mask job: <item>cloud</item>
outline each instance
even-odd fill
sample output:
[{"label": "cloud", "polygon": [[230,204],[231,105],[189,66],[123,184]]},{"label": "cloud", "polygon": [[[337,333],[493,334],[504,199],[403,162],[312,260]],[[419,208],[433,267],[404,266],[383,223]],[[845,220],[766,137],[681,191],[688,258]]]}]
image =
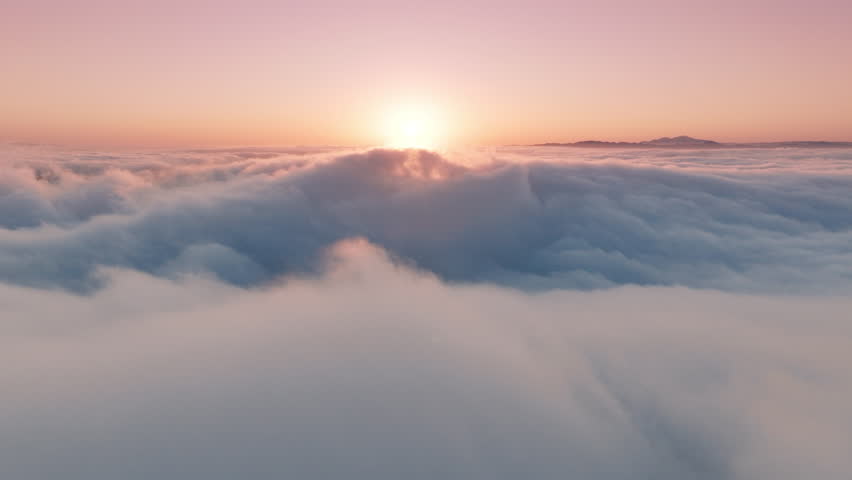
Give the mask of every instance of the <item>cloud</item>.
[{"label": "cloud", "polygon": [[852,396],[850,302],[849,297],[765,297],[678,288],[625,287],[595,292],[559,291],[534,294],[487,285],[455,286],[400,265],[363,240],[335,245],[319,276],[289,279],[248,291],[201,275],[170,280],[122,269],[102,273],[109,281],[91,297],[1,284],[0,381],[5,389],[0,407],[0,463],[7,478],[70,479],[390,478],[785,479],[846,479],[852,468],[849,457]]},{"label": "cloud", "polygon": [[240,149],[142,153],[65,151],[39,145],[0,148],[0,383],[0,464],[6,477],[17,479],[443,478],[746,479],[850,478],[852,325],[847,320],[852,304],[852,153],[844,149],[606,150],[510,148],[457,152]]},{"label": "cloud", "polygon": [[705,151],[541,149],[520,148],[486,152],[456,152],[444,157],[429,152],[376,150],[366,152],[238,150],[112,154],[45,151],[20,147],[3,153],[9,167],[0,182],[0,279],[8,283],[89,292],[103,286],[98,267],[124,268],[172,278],[187,273],[209,272],[237,286],[261,285],[284,274],[317,272],[323,250],[341,239],[363,237],[412,265],[454,282],[485,282],[527,289],[583,289],[631,285],[673,285],[750,292],[843,292],[852,285],[852,155],[845,149],[742,149]]}]

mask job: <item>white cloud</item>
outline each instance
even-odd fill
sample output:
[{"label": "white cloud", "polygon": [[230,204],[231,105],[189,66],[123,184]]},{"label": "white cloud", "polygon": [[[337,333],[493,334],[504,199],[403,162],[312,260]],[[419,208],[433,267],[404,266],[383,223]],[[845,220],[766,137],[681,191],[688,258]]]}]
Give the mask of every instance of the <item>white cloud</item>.
[{"label": "white cloud", "polygon": [[844,292],[852,286],[852,180],[847,149],[656,151],[511,149],[492,154],[455,152],[446,159],[427,152],[376,151],[346,154],[263,151],[223,151],[114,156],[76,154],[59,161],[43,153],[10,163],[14,167],[0,183],[0,262],[0,279],[16,284],[67,288],[82,292],[102,286],[93,273],[101,266],[129,268],[162,275],[207,270],[234,284],[256,286],[286,273],[315,271],[322,250],[341,239],[362,236],[416,265],[451,281],[495,283],[529,289],[607,287],[621,285],[681,285],[737,291],[780,292]]},{"label": "white cloud", "polygon": [[603,291],[532,294],[489,286],[452,286],[390,263],[381,252],[361,241],[339,245],[325,275],[247,291],[195,276],[176,282],[125,271],[112,271],[106,287],[90,297],[0,285],[0,302],[8,307],[2,323],[0,377],[5,393],[0,409],[0,463],[9,478],[69,479],[146,478],[571,478],[608,479],[657,478],[844,479],[852,469],[848,454],[852,421],[848,407],[852,400],[852,326],[848,321],[849,298],[761,297],[674,288],[629,287]]},{"label": "white cloud", "polygon": [[460,478],[848,479],[852,468],[847,451],[852,443],[852,324],[848,322],[852,281],[852,154],[841,149],[671,151],[530,149],[448,153],[241,150],[100,154],[17,147],[0,150],[0,308],[0,465],[5,479]]}]

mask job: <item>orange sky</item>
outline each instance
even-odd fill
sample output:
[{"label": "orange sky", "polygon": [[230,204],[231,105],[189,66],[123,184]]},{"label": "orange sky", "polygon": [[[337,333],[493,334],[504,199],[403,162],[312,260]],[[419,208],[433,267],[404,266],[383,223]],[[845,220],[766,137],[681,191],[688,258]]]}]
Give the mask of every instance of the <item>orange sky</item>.
[{"label": "orange sky", "polygon": [[852,1],[718,2],[704,7],[684,2],[437,2],[416,8],[401,2],[182,2],[178,8],[170,2],[4,1],[0,18],[0,140],[117,145],[228,145],[313,144],[356,145],[377,144],[386,140],[388,112],[412,104],[432,110],[445,138],[453,144],[499,144],[592,139],[635,140],[682,134],[725,141],[809,139],[852,140]]}]

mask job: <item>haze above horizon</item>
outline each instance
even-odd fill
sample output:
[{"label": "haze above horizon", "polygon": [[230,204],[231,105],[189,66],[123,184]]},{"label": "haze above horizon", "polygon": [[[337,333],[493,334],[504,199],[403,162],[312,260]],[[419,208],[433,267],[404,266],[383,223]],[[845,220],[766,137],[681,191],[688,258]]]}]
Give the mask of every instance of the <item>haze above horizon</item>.
[{"label": "haze above horizon", "polygon": [[289,145],[501,145],[592,140],[638,142],[684,131],[719,142],[852,141],[852,96],[844,95],[852,76],[852,35],[852,3],[837,1],[795,2],[722,1],[709,5],[687,5],[680,2],[533,2],[436,2],[418,7],[416,15],[398,2],[233,2],[217,1],[172,3],[158,0],[133,5],[93,1],[41,1],[5,3],[0,18],[0,52],[5,72],[0,78],[0,140],[67,144],[168,146]]}]

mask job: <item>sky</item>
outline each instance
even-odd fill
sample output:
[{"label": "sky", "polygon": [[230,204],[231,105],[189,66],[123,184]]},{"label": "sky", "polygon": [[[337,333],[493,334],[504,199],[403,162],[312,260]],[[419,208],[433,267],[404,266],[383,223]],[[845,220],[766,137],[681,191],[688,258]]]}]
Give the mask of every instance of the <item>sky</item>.
[{"label": "sky", "polygon": [[628,1],[448,2],[279,2],[247,1],[121,2],[0,0],[0,111],[0,140],[89,145],[197,146],[208,145],[383,145],[395,136],[394,117],[408,110],[429,118],[429,135],[451,145],[515,144],[592,139],[638,140],[683,134],[722,141],[845,140],[852,138],[852,97],[847,90],[852,76],[851,4],[845,1],[639,2]]}]

